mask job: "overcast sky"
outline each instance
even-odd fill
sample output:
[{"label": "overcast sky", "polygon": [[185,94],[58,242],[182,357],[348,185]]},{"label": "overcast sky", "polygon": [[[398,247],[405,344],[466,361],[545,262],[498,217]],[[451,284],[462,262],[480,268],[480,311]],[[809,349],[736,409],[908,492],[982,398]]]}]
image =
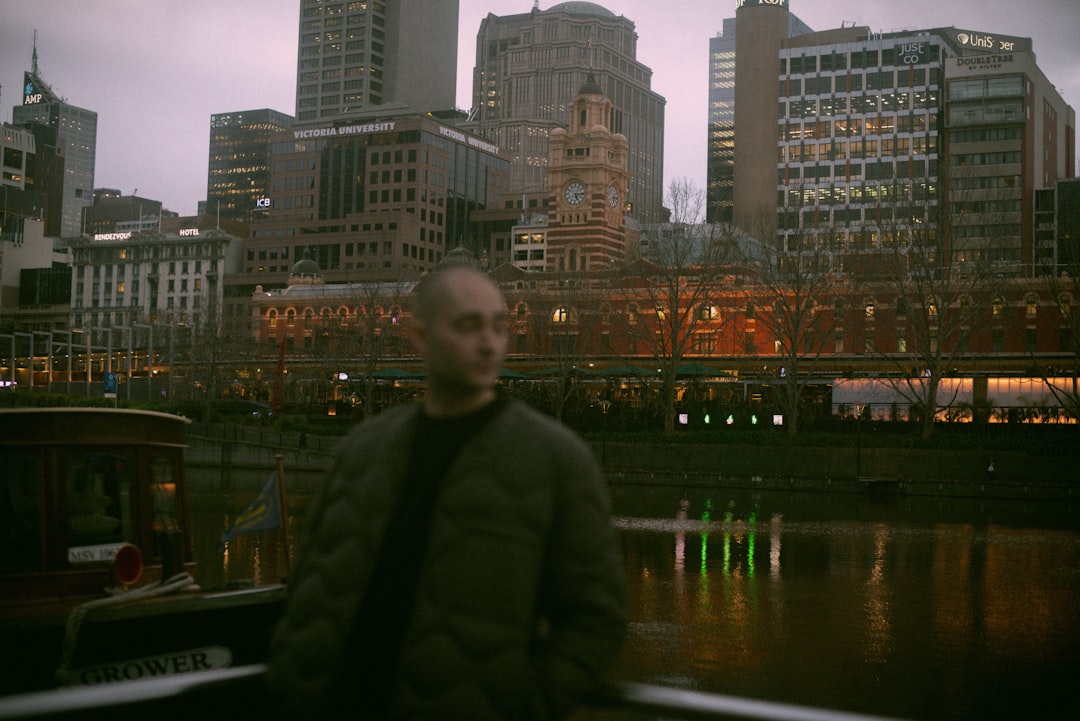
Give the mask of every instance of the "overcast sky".
[{"label": "overcast sky", "polygon": [[[53,90],[73,104],[98,113],[96,184],[162,201],[168,209],[190,216],[205,197],[210,118],[211,114],[268,107],[292,115],[295,109],[295,76],[300,0],[0,0],[0,119],[10,122],[12,106],[20,103],[23,72],[30,69],[34,32],[36,28],[39,72]],[[638,35],[638,60],[653,69],[652,88],[666,99],[664,184],[685,176],[701,189],[705,183],[709,38],[721,31],[723,18],[734,16],[736,0],[608,0],[599,4],[634,21]],[[817,31],[856,23],[880,31],[953,26],[970,30],[1032,38],[1039,66],[1073,108],[1080,106],[1080,0],[790,0],[791,10]],[[534,0],[461,0],[457,96],[460,109],[469,106],[476,34],[483,16],[529,12]],[[544,10],[557,2],[540,0]]]}]

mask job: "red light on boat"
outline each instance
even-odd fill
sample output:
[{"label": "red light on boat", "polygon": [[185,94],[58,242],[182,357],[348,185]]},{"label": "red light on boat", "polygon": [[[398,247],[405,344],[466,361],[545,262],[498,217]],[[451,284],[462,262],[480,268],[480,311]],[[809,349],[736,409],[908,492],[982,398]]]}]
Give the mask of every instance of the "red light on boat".
[{"label": "red light on boat", "polygon": [[124,585],[131,585],[138,581],[141,576],[143,565],[141,553],[137,547],[131,544],[125,544],[117,550],[113,560],[113,571],[118,582]]}]

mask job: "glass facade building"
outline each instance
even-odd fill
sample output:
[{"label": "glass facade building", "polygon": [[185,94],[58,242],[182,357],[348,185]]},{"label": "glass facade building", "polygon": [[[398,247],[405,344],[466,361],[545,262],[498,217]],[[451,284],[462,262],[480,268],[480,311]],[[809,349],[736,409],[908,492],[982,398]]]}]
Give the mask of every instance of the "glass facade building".
[{"label": "glass facade building", "polygon": [[633,22],[592,2],[563,2],[542,11],[503,16],[487,15],[477,33],[470,122],[464,126],[512,153],[511,188],[516,194],[546,191],[551,130],[569,125],[569,110],[579,90],[592,78],[613,105],[610,130],[627,138],[630,181],[628,196],[632,215],[644,222],[660,222],[663,212],[664,98],[651,89],[652,70],[636,59],[637,36]]},{"label": "glass facade building", "polygon": [[35,70],[24,73],[22,104],[13,108],[13,124],[20,125],[26,123],[39,123],[55,129],[58,135],[57,143],[64,158],[64,176],[62,196],[61,234],[68,237],[78,235],[81,231],[82,209],[93,202],[97,130],[97,113],[74,106],[55,94],[49,86],[37,75],[35,50]]},{"label": "glass facade building", "polygon": [[269,108],[211,115],[207,191],[207,212],[223,218],[251,219],[258,213],[263,212],[267,202],[269,186],[269,142],[272,135],[291,127],[294,118]]},{"label": "glass facade building", "polygon": [[458,26],[458,0],[300,0],[295,118],[300,122],[317,121],[394,101],[424,112],[448,110],[455,106]]}]

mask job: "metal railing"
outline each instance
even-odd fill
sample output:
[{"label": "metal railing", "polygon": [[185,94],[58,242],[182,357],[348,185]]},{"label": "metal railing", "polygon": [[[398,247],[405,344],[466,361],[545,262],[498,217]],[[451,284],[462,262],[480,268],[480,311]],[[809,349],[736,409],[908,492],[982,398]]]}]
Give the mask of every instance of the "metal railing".
[{"label": "metal railing", "polygon": [[[266,707],[262,686],[266,665],[252,665],[92,687],[70,688],[4,697],[0,697],[0,721],[18,721],[36,719],[107,719],[111,721],[152,718],[156,721],[192,721],[264,719],[272,715]],[[758,700],[637,683],[620,682],[609,686],[587,702],[589,706],[606,711],[627,711],[627,718],[638,719],[661,715],[666,719],[700,719],[716,721],[724,719],[757,719],[763,721],[900,721],[893,718]]]}]

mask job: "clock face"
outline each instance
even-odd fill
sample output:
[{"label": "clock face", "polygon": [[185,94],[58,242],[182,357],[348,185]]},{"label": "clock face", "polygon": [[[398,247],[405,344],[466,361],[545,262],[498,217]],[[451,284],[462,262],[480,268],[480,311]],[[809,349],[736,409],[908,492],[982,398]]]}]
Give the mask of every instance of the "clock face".
[{"label": "clock face", "polygon": [[577,181],[573,181],[564,188],[564,197],[567,203],[574,206],[580,205],[585,200],[586,189],[583,183]]},{"label": "clock face", "polygon": [[613,209],[617,208],[619,201],[619,192],[616,186],[613,185],[608,188],[608,198],[609,206]]}]

